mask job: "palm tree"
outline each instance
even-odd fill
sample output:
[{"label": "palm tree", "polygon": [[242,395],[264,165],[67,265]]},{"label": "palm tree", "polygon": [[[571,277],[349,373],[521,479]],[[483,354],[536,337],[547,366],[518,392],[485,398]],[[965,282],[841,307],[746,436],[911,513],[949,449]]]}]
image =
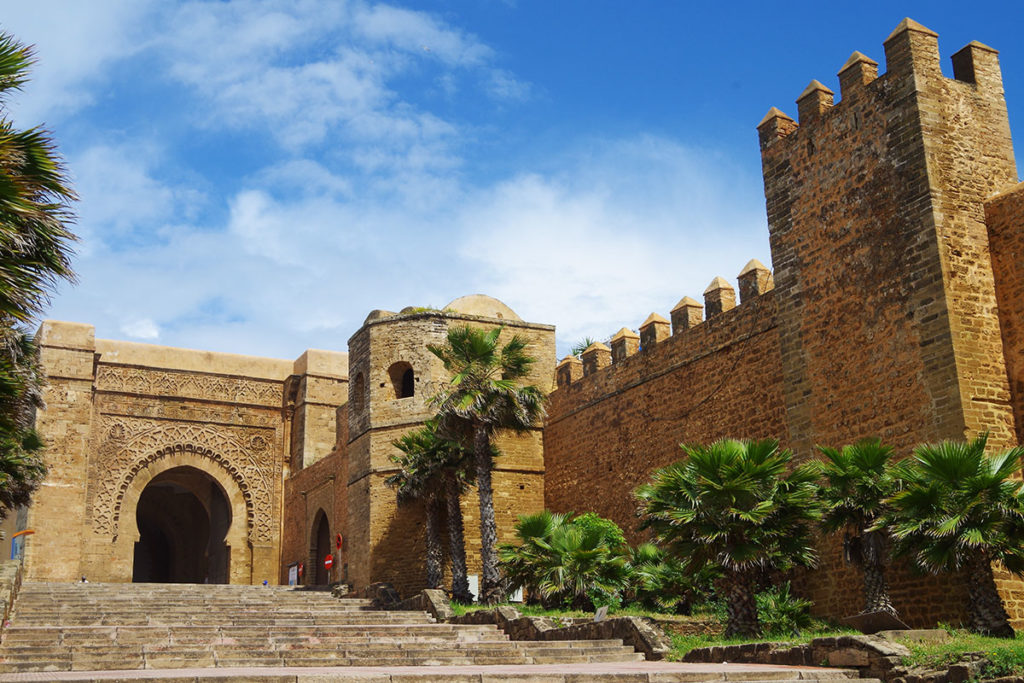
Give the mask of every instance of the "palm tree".
[{"label": "palm tree", "polygon": [[641,543],[629,550],[628,559],[629,580],[626,593],[628,602],[653,611],[689,614],[692,603],[700,591],[711,586],[714,571],[707,567],[696,575],[690,572],[683,561],[652,543]]},{"label": "palm tree", "polygon": [[37,350],[32,336],[16,328],[0,328],[0,519],[4,518],[8,511],[27,504],[46,472],[41,456],[43,443],[33,427],[36,409],[42,406],[42,379],[37,357]]},{"label": "palm tree", "polygon": [[467,603],[473,601],[469,589],[466,562],[463,521],[460,500],[469,479],[467,464],[469,454],[460,443],[438,435],[436,420],[428,420],[422,428],[402,437],[393,443],[404,454],[392,458],[401,469],[386,479],[387,484],[395,488],[400,502],[422,498],[425,503],[427,539],[427,585],[432,588],[440,586],[442,556],[439,523],[442,505],[447,511],[449,551],[452,568],[452,597],[458,602]]},{"label": "palm tree", "polygon": [[1024,483],[1015,477],[1024,455],[1024,447],[1017,447],[992,456],[985,456],[987,433],[970,442],[948,442],[918,446],[912,459],[901,462],[900,472],[905,488],[891,497],[892,512],[883,516],[877,527],[888,528],[894,540],[896,554],[909,557],[916,566],[931,573],[966,570],[969,596],[968,609],[973,629],[980,633],[1000,637],[1013,638],[1015,634],[995,585],[991,565],[995,560],[1017,576],[1024,576]]},{"label": "palm tree", "polygon": [[[41,311],[58,280],[72,280],[74,276],[70,266],[71,243],[75,238],[68,228],[73,219],[69,206],[76,197],[68,184],[65,171],[48,134],[38,127],[19,132],[3,114],[0,106],[0,324],[10,327],[14,323],[25,323]],[[11,35],[0,33],[0,104],[26,82],[28,69],[34,62],[32,50],[20,44]]]},{"label": "palm tree", "polygon": [[819,491],[819,497],[823,505],[822,527],[830,533],[844,532],[844,558],[863,570],[864,592],[866,602],[864,612],[884,612],[899,616],[889,597],[884,567],[888,558],[887,539],[884,531],[874,528],[886,507],[886,500],[896,492],[898,481],[890,464],[893,447],[882,445],[880,439],[865,439],[853,445],[844,446],[841,450],[820,446],[819,450],[826,458],[822,471],[828,485]]},{"label": "palm tree", "polygon": [[539,597],[543,605],[550,607],[570,607],[590,611],[596,606],[617,601],[628,576],[627,561],[621,531],[614,523],[594,515],[572,518],[572,513],[556,514],[546,510],[535,514],[521,516],[516,526],[516,534],[520,541],[518,545],[502,545],[499,552],[501,565],[512,587],[524,587],[530,596]]},{"label": "palm tree", "polygon": [[457,326],[449,329],[445,345],[428,345],[429,350],[440,359],[453,379],[430,400],[438,411],[438,417],[443,433],[464,436],[472,445],[480,509],[482,573],[480,591],[480,600],[490,605],[500,600],[502,591],[497,566],[497,537],[491,476],[493,463],[492,436],[500,430],[524,431],[534,425],[544,414],[543,406],[544,394],[534,385],[521,386],[520,382],[527,376],[534,359],[526,353],[527,341],[515,335],[503,346],[498,346],[498,339],[503,327],[487,330],[465,326]]},{"label": "palm tree", "polygon": [[34,61],[32,50],[5,33],[0,33],[0,519],[15,507],[27,504],[46,471],[41,459],[42,441],[33,428],[36,407],[42,407],[41,390],[42,382],[36,347],[31,335],[18,328],[42,310],[58,280],[74,280],[70,265],[71,243],[75,238],[67,226],[74,220],[69,207],[75,198],[49,135],[40,128],[18,131],[4,113],[5,100],[27,81],[28,70]]},{"label": "palm tree", "polygon": [[426,585],[431,589],[440,587],[442,576],[442,550],[439,526],[443,502],[436,481],[440,472],[429,452],[434,444],[428,431],[421,429],[404,435],[392,443],[402,452],[402,456],[392,456],[392,460],[400,469],[385,479],[385,484],[395,489],[399,504],[422,500],[425,508],[426,524]]},{"label": "palm tree", "polygon": [[727,602],[726,636],[754,636],[760,632],[755,594],[756,578],[767,569],[787,570],[795,565],[814,566],[815,557],[811,539],[811,524],[820,517],[815,495],[818,467],[814,462],[791,467],[792,453],[779,448],[776,440],[748,441],[722,440],[707,446],[682,446],[688,458],[654,472],[651,482],[636,489],[642,519],[641,528],[650,528],[664,548],[683,561],[694,575],[708,566],[721,572],[718,585]]}]

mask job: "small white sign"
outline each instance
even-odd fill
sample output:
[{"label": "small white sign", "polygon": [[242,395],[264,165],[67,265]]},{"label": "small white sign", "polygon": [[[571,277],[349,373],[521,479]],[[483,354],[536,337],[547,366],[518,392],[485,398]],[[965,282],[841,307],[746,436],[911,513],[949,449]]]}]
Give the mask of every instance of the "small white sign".
[{"label": "small white sign", "polygon": [[467,575],[469,591],[473,598],[473,601],[476,602],[479,596],[479,575]]},{"label": "small white sign", "polygon": [[594,623],[602,621],[607,617],[608,610],[608,606],[606,605],[598,608],[595,613],[594,619]]},{"label": "small white sign", "polygon": [[510,602],[517,603],[522,603],[524,600],[524,591],[522,587],[520,587],[513,593],[509,599]]},{"label": "small white sign", "polygon": [[298,581],[298,565],[291,565],[288,569],[288,585],[293,586],[297,585]]}]

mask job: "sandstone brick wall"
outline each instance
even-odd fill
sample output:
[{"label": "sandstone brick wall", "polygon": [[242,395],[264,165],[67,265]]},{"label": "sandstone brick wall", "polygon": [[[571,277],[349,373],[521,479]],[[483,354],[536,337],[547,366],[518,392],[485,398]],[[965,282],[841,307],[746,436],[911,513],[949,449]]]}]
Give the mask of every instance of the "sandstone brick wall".
[{"label": "sandstone brick wall", "polygon": [[88,458],[93,418],[92,395],[95,342],[93,326],[77,324],[43,326],[37,335],[41,365],[45,370],[48,382],[42,395],[47,407],[37,413],[36,428],[46,441],[47,448],[44,458],[48,468],[47,477],[34,496],[28,515],[28,527],[36,531],[25,543],[25,576],[44,580],[71,581],[81,576],[81,552],[83,539],[88,473]]},{"label": "sandstone brick wall", "polygon": [[[986,232],[984,200],[1017,182],[996,52],[975,42],[954,55],[954,80],[941,76],[936,34],[908,19],[885,42],[887,73],[878,77],[876,62],[856,52],[839,72],[842,102],[816,80],[798,97],[799,123],[773,107],[759,127],[776,289],[730,312],[735,296],[726,283],[715,280],[705,293],[707,312],[727,311],[660,343],[651,351],[619,359],[629,351],[617,334],[611,351],[598,345],[584,353],[581,368],[562,362],[545,432],[547,507],[559,510],[594,510],[633,530],[631,491],[654,468],[679,459],[678,441],[776,436],[802,459],[815,456],[815,444],[842,445],[877,435],[906,455],[916,443],[966,438],[987,430],[996,449],[1018,443],[1020,407],[1015,421],[1006,369],[1015,378],[1021,358],[1013,323],[1022,313],[1020,201],[1016,196],[991,203]],[[957,577],[921,577],[897,565],[892,574],[894,601],[911,625],[961,620],[965,586]],[[861,576],[843,564],[836,539],[820,540],[820,569],[800,576],[799,588],[816,602],[816,612],[838,618],[860,608]],[[1024,585],[1002,573],[998,585],[1017,624],[1024,623]],[[694,324],[698,303],[685,298],[672,313],[673,323]],[[640,339],[659,339],[665,319],[653,315],[641,329]],[[771,310],[751,325],[756,309]]]},{"label": "sandstone brick wall", "polygon": [[1024,442],[1024,183],[1020,183],[1011,190],[992,199],[986,205],[986,218],[990,241],[1004,354],[1017,428],[1017,442]]},{"label": "sandstone brick wall", "polygon": [[[1005,362],[1016,426],[1017,441],[1024,444],[1024,183],[1019,183],[1010,190],[990,200],[986,205],[986,215],[996,290]],[[1024,586],[1005,572],[997,572],[997,583],[1011,614],[1016,614],[1019,623],[1024,620]]]},{"label": "sandstone brick wall", "polygon": [[292,379],[295,383],[291,407],[293,412],[292,427],[291,462],[295,468],[308,466],[331,453],[335,445],[337,436],[336,411],[348,399],[348,353],[316,350],[308,350],[295,362]]},{"label": "sandstone brick wall", "polygon": [[[305,572],[301,583],[310,584],[315,576],[315,565],[324,559],[315,555],[316,531],[317,511],[322,510],[327,516],[332,539],[338,533],[348,537],[348,512],[347,489],[345,485],[347,456],[343,448],[335,451],[289,477],[285,480],[284,497],[280,583],[287,583],[289,565],[296,562],[304,562]],[[348,560],[344,541],[341,558],[332,546],[332,552],[335,556],[335,578],[345,581]]]},{"label": "sandstone brick wall", "polygon": [[617,522],[635,539],[636,517],[632,492],[652,471],[683,458],[679,443],[704,443],[723,438],[776,438],[788,442],[783,404],[774,292],[770,292],[670,337],[652,347],[558,389],[550,395],[544,434],[545,458],[545,505],[554,511],[594,511]]}]

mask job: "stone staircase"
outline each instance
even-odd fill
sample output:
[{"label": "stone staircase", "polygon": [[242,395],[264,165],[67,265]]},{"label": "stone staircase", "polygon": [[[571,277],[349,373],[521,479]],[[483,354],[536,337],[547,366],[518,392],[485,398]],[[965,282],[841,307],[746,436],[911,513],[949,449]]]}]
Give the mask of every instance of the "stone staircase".
[{"label": "stone staircase", "polygon": [[326,592],[301,591],[282,587],[261,587],[228,585],[24,583],[0,644],[0,673],[202,668],[427,666],[620,663],[642,661],[644,657],[618,641],[514,642],[494,626],[438,624],[425,612],[390,612],[370,610],[367,601],[334,599]]}]

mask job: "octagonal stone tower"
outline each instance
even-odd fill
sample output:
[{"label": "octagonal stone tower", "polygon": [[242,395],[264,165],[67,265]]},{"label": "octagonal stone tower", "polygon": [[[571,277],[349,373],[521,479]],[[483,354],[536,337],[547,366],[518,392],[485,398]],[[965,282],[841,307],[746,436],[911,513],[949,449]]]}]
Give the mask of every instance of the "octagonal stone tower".
[{"label": "octagonal stone tower", "polygon": [[[396,468],[390,457],[399,453],[392,442],[420,425],[433,414],[428,399],[450,379],[440,360],[429,351],[427,344],[442,345],[451,326],[503,327],[500,344],[517,334],[529,342],[528,352],[536,359],[528,381],[550,392],[555,360],[554,326],[524,322],[511,308],[494,298],[473,294],[450,302],[444,309],[405,308],[399,313],[378,310],[371,312],[360,329],[349,340],[350,377],[348,409],[347,478],[347,546],[348,580],[355,587],[378,581],[389,581],[404,594],[423,586],[424,544],[423,513],[414,506],[397,507],[395,493],[383,483]],[[503,454],[495,462],[494,491],[500,543],[511,540],[517,515],[542,510],[544,465],[540,425],[524,435],[503,435],[495,442]],[[463,498],[469,573],[479,573],[479,513],[474,489]]]}]

